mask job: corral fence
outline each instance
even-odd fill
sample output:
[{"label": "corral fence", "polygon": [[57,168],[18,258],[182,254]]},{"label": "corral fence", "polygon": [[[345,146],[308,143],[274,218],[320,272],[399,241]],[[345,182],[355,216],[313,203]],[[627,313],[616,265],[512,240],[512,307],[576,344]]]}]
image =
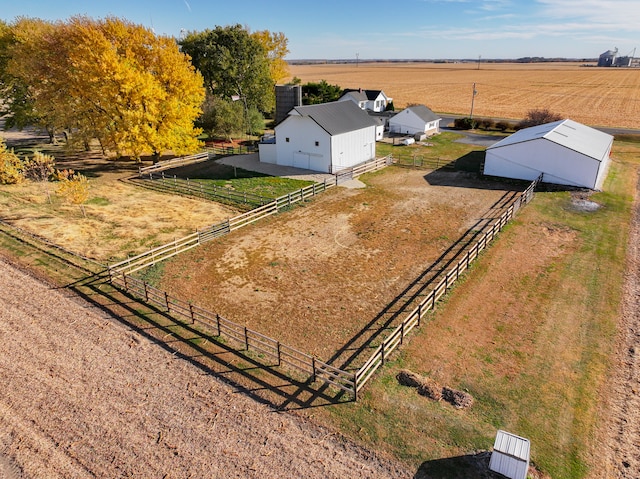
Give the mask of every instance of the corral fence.
[{"label": "corral fence", "polygon": [[209,184],[203,182],[180,178],[175,175],[166,175],[164,171],[157,172],[149,171],[147,174],[140,175],[140,179],[151,182],[153,189],[162,190],[166,190],[179,195],[201,198],[213,201],[227,202],[233,204],[238,204],[250,207],[254,207],[261,206],[273,201],[273,198],[266,197],[248,192],[237,191],[226,187]]},{"label": "corral fence", "polygon": [[268,203],[236,216],[171,242],[109,266],[111,272],[130,274],[162,261],[201,244],[222,236],[286,209],[297,203],[302,202],[336,185],[332,181],[323,183],[316,183],[277,198]]},{"label": "corral fence", "polygon": [[208,160],[210,155],[206,152],[198,153],[198,154],[175,158],[158,162],[152,165],[143,167],[139,167],[139,176],[141,177],[152,172],[159,172],[161,171]]},{"label": "corral fence", "polygon": [[528,186],[528,187],[500,217],[464,255],[452,268],[442,274],[442,278],[438,284],[398,326],[385,338],[355,375],[356,389],[353,393],[357,400],[358,393],[366,383],[397,347],[403,344],[405,338],[415,327],[419,327],[426,312],[434,308],[438,301],[478,256],[513,217],[519,209],[533,198],[535,188],[542,179],[542,174]]},{"label": "corral fence", "polygon": [[224,146],[213,144],[205,143],[204,150],[208,152],[212,156],[228,156],[242,154],[247,154],[254,153],[258,151],[258,147],[253,144],[248,145],[228,146]]},{"label": "corral fence", "polygon": [[416,155],[411,158],[395,158],[395,164],[399,166],[434,169],[447,168],[454,169],[456,166],[456,160],[445,159],[438,157],[425,157],[420,155]]},{"label": "corral fence", "polygon": [[219,315],[169,295],[165,292],[155,288],[143,281],[132,277],[124,273],[120,274],[110,271],[110,277],[111,283],[142,299],[147,303],[165,310],[173,316],[204,328],[209,334],[229,341],[242,350],[256,353],[260,358],[261,363],[267,367],[285,366],[311,378],[331,385],[349,393],[356,392],[355,375],[325,363],[313,356],[281,343],[276,340],[231,321]]},{"label": "corral fence", "polygon": [[403,344],[405,338],[414,328],[419,327],[426,313],[434,308],[437,302],[514,216],[521,207],[532,200],[536,186],[542,179],[542,174],[518,197],[476,243],[470,247],[456,265],[440,275],[441,279],[435,287],[380,344],[365,363],[354,373],[338,368],[262,334],[185,301],[172,297],[166,293],[150,286],[145,281],[129,276],[132,272],[196,246],[208,234],[213,238],[250,223],[277,210],[278,200],[285,206],[304,199],[305,195],[301,190],[299,194],[280,198],[273,203],[257,209],[257,215],[245,214],[214,227],[206,233],[200,232],[108,268],[111,283],[140,298],[192,323],[202,325],[218,337],[225,338],[247,351],[254,351],[271,360],[271,364],[263,364],[268,367],[285,365],[312,378],[352,394],[355,400],[366,383],[398,347]]},{"label": "corral fence", "polygon": [[339,170],[334,173],[336,185],[343,183],[343,182],[351,180],[365,173],[376,171],[384,168],[394,163],[395,161],[391,154],[381,158],[377,158],[352,167]]}]

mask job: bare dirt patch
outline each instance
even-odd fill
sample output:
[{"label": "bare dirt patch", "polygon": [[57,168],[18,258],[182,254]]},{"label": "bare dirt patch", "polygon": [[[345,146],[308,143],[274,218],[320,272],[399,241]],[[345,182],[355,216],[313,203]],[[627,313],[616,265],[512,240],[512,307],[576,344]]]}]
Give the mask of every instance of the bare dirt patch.
[{"label": "bare dirt patch", "polygon": [[[367,188],[355,190],[333,189],[307,205],[282,214],[187,253],[167,263],[161,286],[171,294],[186,299],[306,352],[340,363],[338,349],[367,330],[383,327],[389,316],[381,312],[467,231],[481,226],[499,216],[493,208],[514,198],[516,186],[479,180],[476,175],[459,172],[433,172],[392,167],[366,178]],[[360,345],[351,343],[349,347],[355,349]]]}]

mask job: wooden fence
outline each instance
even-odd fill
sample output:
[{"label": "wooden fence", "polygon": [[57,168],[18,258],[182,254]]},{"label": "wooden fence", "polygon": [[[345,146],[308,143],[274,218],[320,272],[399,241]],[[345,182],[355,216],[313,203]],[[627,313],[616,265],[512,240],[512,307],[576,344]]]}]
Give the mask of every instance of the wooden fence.
[{"label": "wooden fence", "polygon": [[154,189],[166,190],[176,194],[187,196],[207,199],[213,201],[225,201],[233,204],[237,204],[254,207],[261,206],[273,201],[273,198],[269,198],[251,193],[238,191],[228,188],[205,183],[197,181],[192,181],[188,178],[185,179],[179,178],[175,175],[171,176],[165,175],[164,170],[158,174],[151,171],[139,177],[144,181],[151,181]]},{"label": "wooden fence", "polygon": [[404,339],[415,327],[419,327],[425,313],[434,308],[437,302],[455,282],[465,270],[469,268],[472,261],[478,256],[513,217],[518,210],[532,199],[536,186],[542,180],[542,175],[535,180],[501,216],[491,227],[466,253],[451,269],[446,272],[439,283],[397,327],[383,341],[359,370],[355,373],[355,388],[354,395],[356,399],[359,391],[363,388],[366,383],[397,347],[403,344]]},{"label": "wooden fence", "polygon": [[161,161],[149,166],[139,168],[139,175],[141,176],[151,172],[156,172],[177,167],[200,162],[205,161],[209,159],[209,154],[206,152],[193,155],[175,158],[169,160]]},{"label": "wooden fence", "polygon": [[349,393],[355,394],[356,388],[355,375],[325,363],[313,356],[281,343],[276,340],[229,320],[217,314],[171,296],[165,292],[155,288],[143,281],[132,277],[124,273],[118,274],[110,270],[110,277],[111,283],[123,289],[148,303],[165,310],[177,318],[204,327],[205,331],[213,336],[223,338],[242,350],[255,352],[260,363],[267,367],[284,366],[297,371],[316,381],[321,381]]},{"label": "wooden fence", "polygon": [[365,173],[379,170],[394,163],[394,159],[391,154],[381,158],[377,158],[355,166],[337,171],[334,175],[336,184],[340,184],[355,178]]},{"label": "wooden fence", "polygon": [[109,270],[119,274],[122,273],[131,274],[182,252],[253,223],[314,196],[335,185],[332,181],[322,183],[316,183],[277,198],[266,204],[253,209],[247,212],[206,228],[195,233],[114,264],[109,265]]},{"label": "wooden fence", "polygon": [[[338,184],[339,179],[337,174],[335,183],[317,183],[292,193],[280,197],[270,203],[211,227],[108,267],[111,282],[151,304],[164,308],[169,312],[205,326],[217,336],[232,340],[246,350],[255,350],[273,362],[270,366],[284,364],[313,378],[353,394],[356,400],[361,389],[413,329],[420,326],[424,314],[435,307],[437,302],[512,218],[520,208],[532,199],[536,186],[542,179],[542,175],[533,182],[451,269],[445,272],[437,285],[400,324],[386,337],[360,369],[355,373],[345,371],[325,363],[312,356],[282,344],[278,341],[191,304],[170,296],[129,275],[137,271],[208,241],[255,222]],[[393,161],[390,156],[367,165],[349,170],[349,176],[382,168]]]}]

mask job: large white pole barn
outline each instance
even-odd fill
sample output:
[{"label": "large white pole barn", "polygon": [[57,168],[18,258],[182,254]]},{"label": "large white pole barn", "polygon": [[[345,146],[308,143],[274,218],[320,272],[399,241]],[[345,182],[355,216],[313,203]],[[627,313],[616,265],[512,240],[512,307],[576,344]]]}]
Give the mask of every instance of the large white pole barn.
[{"label": "large white pole barn", "polygon": [[543,182],[595,189],[600,189],[606,175],[613,140],[613,136],[571,120],[567,119],[555,122],[523,129],[487,148],[484,169],[485,175],[527,180],[535,180],[541,173]]}]

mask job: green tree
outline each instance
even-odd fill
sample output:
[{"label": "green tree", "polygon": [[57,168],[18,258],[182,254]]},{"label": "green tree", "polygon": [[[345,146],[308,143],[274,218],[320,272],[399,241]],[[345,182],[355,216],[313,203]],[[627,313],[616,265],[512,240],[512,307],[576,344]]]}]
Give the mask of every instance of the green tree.
[{"label": "green tree", "polygon": [[324,79],[319,82],[312,82],[302,85],[303,104],[307,105],[325,103],[338,100],[342,95],[343,89],[338,85],[331,85]]},{"label": "green tree", "polygon": [[270,73],[268,53],[261,43],[240,25],[222,27],[218,26],[214,30],[208,29],[202,32],[190,32],[180,43],[183,52],[190,56],[193,64],[203,76],[206,88],[212,95],[227,101],[235,99],[242,101],[247,113],[252,107],[266,113],[274,108],[274,82]]},{"label": "green tree", "polygon": [[203,113],[198,121],[198,125],[207,133],[211,136],[219,135],[231,140],[231,136],[242,131],[244,123],[244,107],[242,103],[224,99],[208,94],[203,109]]}]

